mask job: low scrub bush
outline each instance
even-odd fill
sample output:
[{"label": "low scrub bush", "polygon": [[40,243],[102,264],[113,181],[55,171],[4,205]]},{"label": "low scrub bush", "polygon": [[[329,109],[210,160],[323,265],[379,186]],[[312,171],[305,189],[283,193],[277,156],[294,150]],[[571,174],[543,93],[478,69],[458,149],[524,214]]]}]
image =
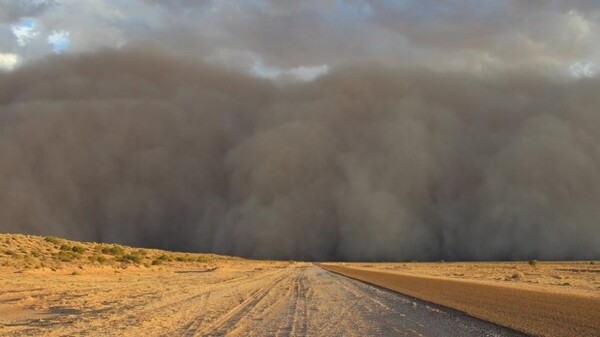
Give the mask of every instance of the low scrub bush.
[{"label": "low scrub bush", "polygon": [[172,261],[172,258],[166,255],[167,254],[164,254],[160,255],[157,259],[157,260],[162,261]]},{"label": "low scrub bush", "polygon": [[80,254],[73,252],[74,251],[61,250],[58,254],[58,258],[59,260],[64,262],[68,262],[81,258]]},{"label": "low scrub bush", "polygon": [[142,262],[143,258],[141,255],[137,254],[133,253],[135,254],[127,254],[120,256],[117,260],[121,262],[132,263],[134,263],[138,264]]},{"label": "low scrub bush", "polygon": [[56,237],[52,236],[46,236],[44,239],[44,241],[49,242],[54,244],[58,244],[60,241],[60,239]]},{"label": "low scrub bush", "polygon": [[80,254],[84,252],[85,252],[85,248],[83,246],[77,245],[72,247],[72,251],[76,253],[80,253]]},{"label": "low scrub bush", "polygon": [[123,248],[115,245],[115,246],[110,247],[106,247],[102,248],[101,252],[104,254],[113,255],[123,255],[125,252]]}]

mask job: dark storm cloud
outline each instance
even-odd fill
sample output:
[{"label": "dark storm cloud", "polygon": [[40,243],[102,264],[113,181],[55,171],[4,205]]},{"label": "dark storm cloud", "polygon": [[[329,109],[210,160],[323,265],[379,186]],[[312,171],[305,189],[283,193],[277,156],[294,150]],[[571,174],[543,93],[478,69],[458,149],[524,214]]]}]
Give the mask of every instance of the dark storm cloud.
[{"label": "dark storm cloud", "polygon": [[[26,11],[38,21],[39,40],[35,48],[0,50],[19,54],[26,62],[52,52],[45,38],[54,31],[67,31],[71,33],[71,52],[93,51],[100,47],[121,47],[128,44],[153,43],[181,55],[192,55],[203,60],[248,72],[259,63],[282,70],[295,68],[327,65],[331,68],[362,63],[378,63],[390,66],[423,66],[440,70],[479,72],[535,67],[543,71],[569,73],[572,67],[588,67],[587,75],[597,73],[600,61],[599,32],[600,8],[596,0],[557,1],[533,0],[463,0],[455,1],[405,0],[401,1],[333,0],[284,1],[262,0],[237,1],[141,0],[135,1],[101,0],[94,1],[54,0],[55,5],[38,12],[32,12],[36,1],[10,1],[0,6],[2,10],[16,13],[17,2],[28,9],[10,17],[23,16]],[[8,26],[0,29],[0,43],[5,46],[15,45]]]},{"label": "dark storm cloud", "polygon": [[193,50],[212,53],[222,58],[225,50],[228,56],[235,53],[242,55],[252,52],[251,56],[260,57],[268,64],[280,67],[293,67],[302,64],[328,64],[333,66],[363,62],[377,62],[389,65],[423,65],[439,69],[477,70],[514,68],[524,66],[564,69],[572,63],[584,60],[598,60],[600,53],[596,41],[599,37],[600,6],[591,1],[534,1],[498,0],[476,1],[466,0],[446,2],[432,1],[355,1],[256,1],[212,3],[210,15],[204,15],[207,7],[189,6],[188,11],[197,13],[194,19],[182,20],[178,14],[173,16],[177,28],[164,30],[166,44],[174,50]]},{"label": "dark storm cloud", "polygon": [[29,0],[0,0],[0,23],[5,22],[10,22],[15,21],[22,17],[39,15],[52,6],[56,5],[55,1],[51,0],[37,0],[33,1]]},{"label": "dark storm cloud", "polygon": [[255,257],[324,259],[554,259],[598,257],[600,249],[597,220],[600,216],[599,133],[600,83],[598,79],[570,80],[523,70],[482,76],[442,73],[424,69],[395,69],[370,66],[344,68],[310,83],[280,86],[195,61],[141,48],[53,57],[0,76],[0,231],[61,235],[76,239],[114,241],[147,246],[218,252]]}]

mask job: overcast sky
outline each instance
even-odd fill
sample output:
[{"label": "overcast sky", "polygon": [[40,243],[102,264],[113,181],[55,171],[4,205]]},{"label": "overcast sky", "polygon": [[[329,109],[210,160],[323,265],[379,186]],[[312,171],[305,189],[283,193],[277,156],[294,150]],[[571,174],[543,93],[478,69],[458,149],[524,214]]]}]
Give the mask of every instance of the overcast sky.
[{"label": "overcast sky", "polygon": [[600,69],[600,3],[596,0],[555,1],[551,0],[378,0],[249,0],[245,1],[209,0],[0,0],[0,69],[11,70],[31,60],[53,53],[75,53],[105,47],[119,48],[133,43],[151,43],[175,53],[183,54],[241,69],[259,76],[274,78],[285,77],[308,80],[341,65],[353,63],[379,63],[391,66],[421,65],[435,69],[478,72],[500,70],[517,67],[533,67],[574,76],[594,76]]},{"label": "overcast sky", "polygon": [[598,228],[600,193],[600,0],[150,0],[0,0],[0,231],[63,236],[75,239],[282,259],[420,260],[461,259],[587,259],[600,256]]}]

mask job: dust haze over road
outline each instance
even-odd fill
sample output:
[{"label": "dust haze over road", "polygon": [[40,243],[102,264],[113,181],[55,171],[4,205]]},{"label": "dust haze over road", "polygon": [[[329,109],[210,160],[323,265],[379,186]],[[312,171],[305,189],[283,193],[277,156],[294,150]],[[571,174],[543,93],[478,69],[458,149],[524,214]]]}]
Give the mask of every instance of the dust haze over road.
[{"label": "dust haze over road", "polygon": [[126,48],[66,56],[53,56],[0,75],[0,231],[58,235],[81,240],[109,241],[180,250],[208,251],[263,258],[326,259],[582,259],[600,256],[597,220],[600,216],[600,132],[600,79],[571,79],[524,70],[480,75],[435,72],[423,69],[393,69],[370,65],[339,69],[312,82],[279,85],[149,48]]}]

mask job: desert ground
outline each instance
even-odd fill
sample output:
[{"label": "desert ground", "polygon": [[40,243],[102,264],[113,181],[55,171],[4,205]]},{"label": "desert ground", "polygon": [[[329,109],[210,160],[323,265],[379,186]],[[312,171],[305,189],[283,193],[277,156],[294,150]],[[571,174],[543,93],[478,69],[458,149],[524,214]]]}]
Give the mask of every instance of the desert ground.
[{"label": "desert ground", "polygon": [[434,303],[459,310],[475,317],[536,336],[600,336],[600,292],[598,287],[600,283],[599,268],[595,261],[579,262],[530,262],[428,263],[345,263],[323,264],[324,268],[342,275]]},{"label": "desert ground", "polygon": [[521,332],[468,315],[447,305],[435,305],[435,297],[425,301],[348,277],[326,270],[335,267],[367,271],[390,272],[439,280],[465,279],[476,284],[531,288],[544,293],[573,295],[600,300],[599,287],[598,266],[589,262],[549,263],[473,263],[333,264],[320,265],[311,263],[290,261],[256,261],[215,255],[178,253],[108,244],[75,242],[59,238],[0,234],[0,335],[6,336],[331,336],[520,336]]}]

